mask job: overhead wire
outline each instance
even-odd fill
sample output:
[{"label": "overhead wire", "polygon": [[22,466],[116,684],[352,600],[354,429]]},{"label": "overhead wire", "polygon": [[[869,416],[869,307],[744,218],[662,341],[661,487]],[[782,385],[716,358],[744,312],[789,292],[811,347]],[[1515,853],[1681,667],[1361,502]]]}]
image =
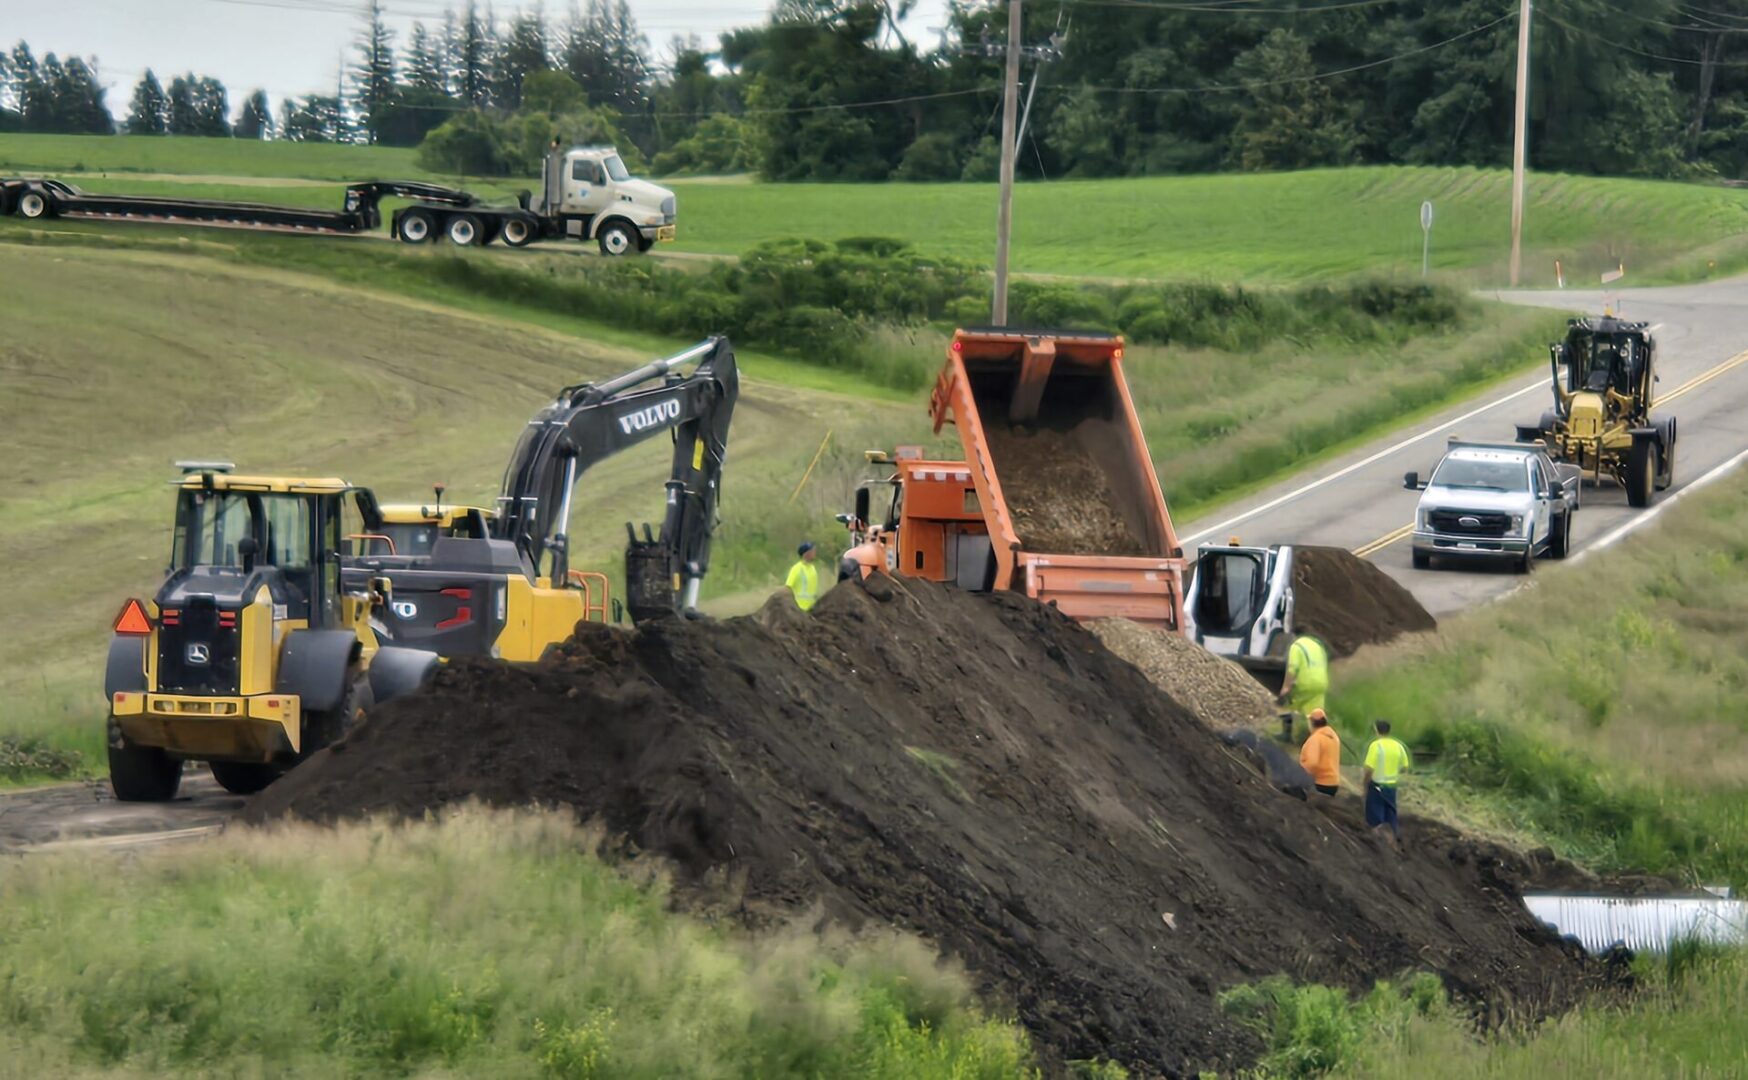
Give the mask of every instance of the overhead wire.
[{"label": "overhead wire", "polygon": [[1715,60],[1709,61],[1693,58],[1672,56],[1652,52],[1615,40],[1589,29],[1574,25],[1545,10],[1541,12],[1542,17],[1572,34],[1588,38],[1614,49],[1658,61],[1693,66],[1736,67],[1748,67],[1748,60]]}]

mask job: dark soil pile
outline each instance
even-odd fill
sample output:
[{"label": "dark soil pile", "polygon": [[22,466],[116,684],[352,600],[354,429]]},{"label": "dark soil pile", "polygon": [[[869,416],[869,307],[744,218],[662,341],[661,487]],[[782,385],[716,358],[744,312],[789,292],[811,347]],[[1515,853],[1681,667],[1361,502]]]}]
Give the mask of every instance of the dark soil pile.
[{"label": "dark soil pile", "polygon": [[1145,1075],[1227,1071],[1256,1057],[1255,1037],[1220,1013],[1213,998],[1224,987],[1275,972],[1358,988],[1408,968],[1432,968],[1472,1002],[1533,1014],[1574,1002],[1596,969],[1523,912],[1518,891],[1547,868],[1425,822],[1409,820],[1406,856],[1365,834],[1354,799],[1301,801],[1274,789],[1245,749],[1228,745],[1085,631],[1053,610],[1016,595],[983,596],[884,577],[831,590],[804,619],[773,613],[721,622],[665,620],[633,633],[586,625],[548,661],[530,669],[472,660],[446,667],[433,690],[377,708],[357,730],[268,789],[248,811],[255,821],[290,815],[323,821],[387,810],[413,815],[463,799],[567,805],[675,865],[679,901],[721,908],[727,894],[751,920],[817,903],[830,919],[884,922],[919,933],[962,960],[994,1001],[1013,1005],[1053,1070],[1069,1059],[1109,1056]]},{"label": "dark soil pile", "polygon": [[1077,432],[1011,427],[990,423],[984,429],[1003,493],[1017,532],[1028,551],[1044,553],[1125,556],[1146,555],[1146,548],[1126,523],[1111,483]]},{"label": "dark soil pile", "polygon": [[1295,627],[1321,639],[1333,658],[1347,657],[1365,645],[1384,643],[1402,634],[1436,629],[1436,622],[1408,590],[1372,563],[1343,548],[1294,545]]}]

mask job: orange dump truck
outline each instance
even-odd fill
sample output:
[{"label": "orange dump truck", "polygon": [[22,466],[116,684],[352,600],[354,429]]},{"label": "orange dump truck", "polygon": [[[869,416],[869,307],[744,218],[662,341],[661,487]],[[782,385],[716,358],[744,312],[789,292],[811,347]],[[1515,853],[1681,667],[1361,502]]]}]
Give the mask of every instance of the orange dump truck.
[{"label": "orange dump truck", "polygon": [[[1118,336],[1074,331],[1035,333],[997,328],[956,331],[929,403],[935,431],[953,424],[963,451],[962,460],[929,460],[916,446],[869,453],[869,459],[893,470],[858,487],[854,514],[841,515],[855,541],[840,567],[840,579],[881,570],[955,584],[976,591],[1020,591],[1079,619],[1122,617],[1172,631],[1182,630],[1184,561],[1122,370],[1123,340]],[[876,495],[890,488],[890,502],[876,510]]]}]

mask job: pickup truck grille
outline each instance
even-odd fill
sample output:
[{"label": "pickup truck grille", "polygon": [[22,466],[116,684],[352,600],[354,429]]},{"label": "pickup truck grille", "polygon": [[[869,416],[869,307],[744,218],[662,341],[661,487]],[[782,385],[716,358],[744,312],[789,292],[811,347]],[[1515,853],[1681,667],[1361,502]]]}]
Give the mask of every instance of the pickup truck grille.
[{"label": "pickup truck grille", "polygon": [[1440,509],[1428,512],[1428,522],[1433,532],[1451,535],[1482,537],[1500,537],[1506,535],[1509,525],[1509,516],[1501,512],[1454,509]]}]

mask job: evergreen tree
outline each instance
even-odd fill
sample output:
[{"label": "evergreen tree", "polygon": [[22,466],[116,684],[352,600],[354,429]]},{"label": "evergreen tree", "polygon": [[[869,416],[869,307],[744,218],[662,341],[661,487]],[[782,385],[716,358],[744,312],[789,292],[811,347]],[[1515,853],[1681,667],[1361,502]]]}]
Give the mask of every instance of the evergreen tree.
[{"label": "evergreen tree", "polygon": [[60,68],[52,88],[52,130],[63,133],[80,134],[111,134],[114,130],[114,123],[104,100],[106,93],[92,65],[77,57],[70,57]]},{"label": "evergreen tree", "polygon": [[469,0],[459,32],[456,56],[456,84],[461,100],[477,108],[483,108],[490,101],[491,61],[493,47],[491,23],[481,20],[475,0]]},{"label": "evergreen tree", "polygon": [[339,105],[337,98],[311,94],[300,102],[288,97],[282,107],[281,135],[287,140],[297,142],[334,142],[340,130]]},{"label": "evergreen tree", "polygon": [[195,103],[192,77],[175,76],[169,88],[167,98],[167,129],[169,134],[181,136],[198,134],[199,118]]},{"label": "evergreen tree", "polygon": [[352,72],[356,88],[355,105],[369,142],[376,142],[376,126],[396,93],[393,33],[385,24],[381,5],[375,0],[371,0],[364,16],[366,21],[355,46],[359,62]]},{"label": "evergreen tree", "polygon": [[440,93],[447,93],[447,81],[444,69],[443,44],[430,35],[422,22],[414,22],[406,57],[407,83],[413,88]]},{"label": "evergreen tree", "polygon": [[168,103],[164,90],[151,69],[147,70],[133,92],[129,115],[125,123],[127,133],[139,135],[165,135],[168,128]]},{"label": "evergreen tree", "polygon": [[492,62],[492,96],[495,104],[511,111],[521,108],[523,83],[528,76],[547,69],[551,66],[547,46],[547,30],[543,11],[538,7],[531,13],[518,15],[512,19],[507,33],[499,45]]},{"label": "evergreen tree", "polygon": [[246,100],[238,116],[233,133],[239,139],[263,140],[271,138],[273,133],[272,114],[265,91],[257,88]]}]

